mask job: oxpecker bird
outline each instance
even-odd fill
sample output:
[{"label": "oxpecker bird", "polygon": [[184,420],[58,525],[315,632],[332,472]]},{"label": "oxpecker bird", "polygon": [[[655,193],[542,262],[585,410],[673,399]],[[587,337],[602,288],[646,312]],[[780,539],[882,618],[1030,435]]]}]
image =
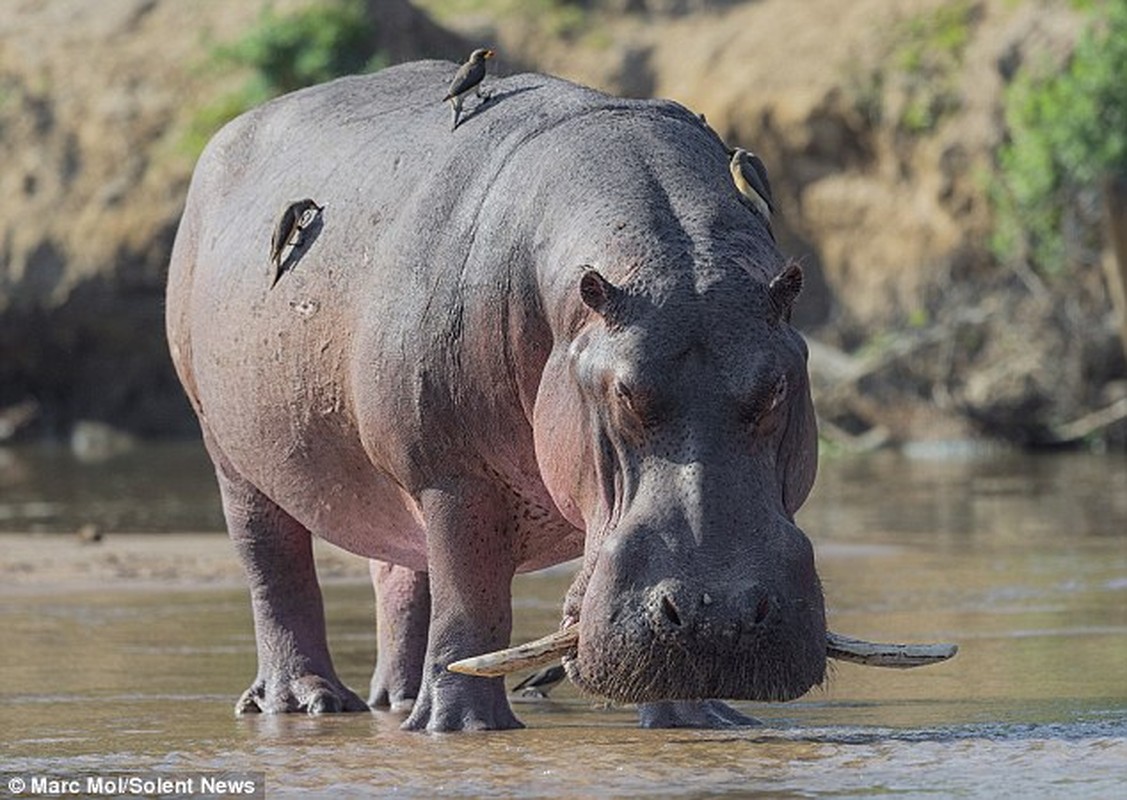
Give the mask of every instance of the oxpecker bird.
[{"label": "oxpecker bird", "polygon": [[774,209],[771,200],[770,186],[765,166],[759,157],[741,148],[734,148],[730,163],[730,172],[736,187],[741,194],[763,218],[773,239],[770,223]]},{"label": "oxpecker bird", "polygon": [[281,275],[282,255],[287,247],[299,247],[303,242],[303,233],[313,222],[324,207],[318,205],[314,200],[307,198],[289,204],[284,210],[272,236],[271,249],[271,259],[275,269],[275,284]]},{"label": "oxpecker bird", "polygon": [[530,675],[513,687],[510,693],[515,694],[519,692],[522,697],[543,699],[547,697],[549,691],[564,680],[566,673],[564,666],[558,665],[549,666]]},{"label": "oxpecker bird", "polygon": [[476,90],[477,97],[487,101],[491,95],[483,93],[480,85],[486,73],[486,60],[495,56],[493,49],[480,48],[473,51],[468,61],[459,68],[443,101],[450,101],[453,112],[453,121],[452,130],[456,130],[462,107],[463,97],[472,89]]}]

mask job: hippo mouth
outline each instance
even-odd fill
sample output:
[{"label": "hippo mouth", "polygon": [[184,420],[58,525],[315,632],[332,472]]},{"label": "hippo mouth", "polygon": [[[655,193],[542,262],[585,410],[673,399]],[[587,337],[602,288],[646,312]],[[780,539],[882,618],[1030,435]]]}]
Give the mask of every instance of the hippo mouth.
[{"label": "hippo mouth", "polygon": [[[463,674],[490,677],[502,676],[513,672],[545,665],[560,659],[567,661],[576,658],[579,641],[579,626],[574,624],[539,639],[524,644],[451,663],[447,670]],[[957,653],[957,645],[949,643],[904,644],[871,642],[830,632],[826,633],[826,657],[873,667],[905,669],[930,665],[950,659]]]}]

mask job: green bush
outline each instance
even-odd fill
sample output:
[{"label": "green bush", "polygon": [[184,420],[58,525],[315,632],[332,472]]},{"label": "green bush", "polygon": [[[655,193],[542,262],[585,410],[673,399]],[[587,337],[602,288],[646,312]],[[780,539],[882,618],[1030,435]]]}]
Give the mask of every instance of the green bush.
[{"label": "green bush", "polygon": [[367,17],[364,4],[358,0],[338,0],[328,4],[321,4],[288,16],[278,16],[268,8],[257,26],[235,44],[218,48],[215,55],[221,60],[254,70],[253,91],[265,99],[344,75],[371,71],[385,66],[386,60],[374,50],[375,23]]},{"label": "green bush", "polygon": [[1099,248],[1099,214],[1090,212],[1103,179],[1113,173],[1127,173],[1127,0],[1111,0],[1092,6],[1093,15],[1063,70],[1049,65],[1036,65],[1019,73],[1005,92],[1005,117],[1009,136],[997,153],[998,175],[991,190],[995,213],[993,248],[1002,260],[1022,259],[1045,277],[1061,273],[1066,265]]},{"label": "green bush", "polygon": [[968,0],[959,0],[941,6],[931,12],[916,16],[902,25],[898,35],[900,41],[892,55],[892,62],[902,82],[907,98],[898,121],[900,128],[910,134],[924,134],[934,129],[943,117],[958,110],[961,104],[961,98],[955,83],[970,36],[970,27],[976,12],[974,4]]},{"label": "green bush", "polygon": [[[976,4],[970,0],[957,0],[893,23],[881,40],[880,49],[876,55],[876,65],[866,70],[855,66],[848,77],[856,109],[870,125],[890,124],[905,134],[921,136],[932,132],[945,117],[958,110],[961,102],[957,80],[973,25],[979,12]],[[891,97],[894,116],[889,116],[887,107]]]},{"label": "green bush", "polygon": [[590,4],[581,0],[414,0],[413,4],[419,7],[439,22],[456,29],[461,21],[468,17],[521,20],[528,26],[542,35],[568,40],[573,40],[591,32],[593,22]]},{"label": "green bush", "polygon": [[249,69],[251,74],[246,84],[237,92],[227,95],[197,112],[189,128],[186,139],[188,149],[197,154],[215,131],[235,116],[276,96],[345,75],[375,71],[387,65],[387,58],[376,50],[376,22],[369,17],[363,0],[332,0],[289,15],[278,15],[269,7],[263,12],[257,25],[235,43],[214,48],[210,56],[211,65],[218,69]]}]

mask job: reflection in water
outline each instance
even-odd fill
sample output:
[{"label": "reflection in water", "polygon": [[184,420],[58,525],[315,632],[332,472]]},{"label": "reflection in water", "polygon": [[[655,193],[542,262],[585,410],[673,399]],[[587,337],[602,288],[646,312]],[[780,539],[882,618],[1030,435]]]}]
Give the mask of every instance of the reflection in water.
[{"label": "reflection in water", "polygon": [[72,532],[91,522],[104,531],[156,532],[224,530],[214,474],[200,442],[143,444],[103,460],[76,460],[69,448],[60,445],[0,449],[0,532]]},{"label": "reflection in water", "polygon": [[[403,796],[640,797],[1015,796],[1117,797],[1127,776],[1127,462],[1120,458],[1007,456],[968,461],[915,461],[882,454],[872,458],[826,462],[800,522],[815,541],[832,627],[844,633],[883,639],[952,640],[962,645],[958,658],[941,666],[903,673],[839,664],[825,687],[792,704],[746,707],[765,727],[735,732],[641,731],[629,708],[603,708],[564,684],[549,701],[521,702],[516,710],[530,728],[507,733],[433,736],[401,733],[394,714],[233,718],[233,702],[255,673],[251,617],[244,591],[111,592],[7,597],[0,616],[9,646],[0,670],[3,769],[265,769],[272,797],[299,796],[311,789],[353,797],[395,791]],[[343,680],[362,691],[368,684],[374,649],[370,587],[334,583],[325,589],[331,644]],[[528,640],[556,626],[569,567],[519,578],[515,590],[516,639]],[[182,453],[144,471],[174,483],[146,488],[163,508],[196,508],[211,491],[205,461],[194,464]],[[74,521],[144,501],[139,492],[113,490],[90,506],[57,488],[37,499],[26,481],[16,502],[4,485],[3,503],[57,502],[59,529],[72,530]],[[151,527],[211,528],[207,515]],[[74,482],[76,466],[31,459],[33,473],[45,463]],[[197,484],[190,499],[172,500],[178,489]]]}]

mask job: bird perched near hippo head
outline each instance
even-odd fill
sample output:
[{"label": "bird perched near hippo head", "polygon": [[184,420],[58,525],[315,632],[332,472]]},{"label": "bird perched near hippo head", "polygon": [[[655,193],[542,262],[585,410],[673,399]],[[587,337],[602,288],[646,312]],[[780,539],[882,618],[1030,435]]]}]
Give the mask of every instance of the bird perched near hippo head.
[{"label": "bird perched near hippo head", "polygon": [[731,151],[730,172],[734,183],[740,194],[747,202],[763,219],[773,240],[774,235],[771,229],[771,216],[775,209],[772,202],[770,185],[765,166],[758,156],[738,146]]}]

